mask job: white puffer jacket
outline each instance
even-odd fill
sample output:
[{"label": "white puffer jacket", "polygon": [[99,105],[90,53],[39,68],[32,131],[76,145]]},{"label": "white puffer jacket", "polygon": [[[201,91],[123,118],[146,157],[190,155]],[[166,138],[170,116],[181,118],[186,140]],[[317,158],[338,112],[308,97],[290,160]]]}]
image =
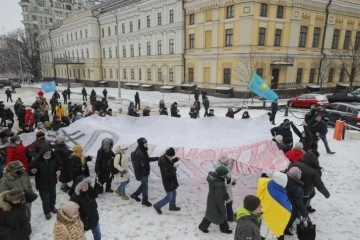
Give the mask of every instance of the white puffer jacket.
[{"label": "white puffer jacket", "polygon": [[126,181],[129,180],[129,171],[128,166],[130,159],[130,157],[127,151],[128,150],[122,150],[120,146],[118,146],[114,148],[114,152],[115,156],[114,161],[114,167],[120,171],[121,172],[126,169],[126,173],[122,174],[120,173],[116,174],[116,181],[121,183]]}]

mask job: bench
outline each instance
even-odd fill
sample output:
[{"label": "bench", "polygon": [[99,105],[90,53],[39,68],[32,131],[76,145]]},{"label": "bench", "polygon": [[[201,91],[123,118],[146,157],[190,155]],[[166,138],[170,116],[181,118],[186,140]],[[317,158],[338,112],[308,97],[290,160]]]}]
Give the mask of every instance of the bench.
[{"label": "bench", "polygon": [[140,84],[140,89],[146,91],[153,91],[154,89],[153,85],[149,84],[142,84],[141,86]]},{"label": "bench", "polygon": [[232,98],[233,96],[233,89],[234,88],[225,86],[215,87],[215,92],[214,96],[224,98]]},{"label": "bench", "polygon": [[176,88],[176,86],[161,86],[160,89],[161,91],[166,92],[175,92]]},{"label": "bench", "polygon": [[124,88],[129,89],[134,89],[135,88],[136,89],[140,87],[140,83],[126,83],[122,86],[124,86]]}]

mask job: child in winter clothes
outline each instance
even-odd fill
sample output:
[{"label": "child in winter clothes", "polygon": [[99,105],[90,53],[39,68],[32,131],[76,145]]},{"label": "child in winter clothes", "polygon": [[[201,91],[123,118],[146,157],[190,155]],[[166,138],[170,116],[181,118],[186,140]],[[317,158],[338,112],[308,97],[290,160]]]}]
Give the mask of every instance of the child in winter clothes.
[{"label": "child in winter clothes", "polygon": [[119,145],[113,149],[114,155],[115,153],[114,163],[114,167],[120,172],[116,174],[116,181],[120,182],[120,184],[115,192],[117,194],[125,200],[129,200],[129,198],[126,194],[125,189],[129,182],[128,166],[129,160],[129,156],[127,151],[127,147]]},{"label": "child in winter clothes", "polygon": [[55,240],[85,240],[86,238],[84,232],[84,227],[82,222],[79,217],[79,205],[76,203],[71,201],[67,201],[58,209],[57,217],[53,231]]}]

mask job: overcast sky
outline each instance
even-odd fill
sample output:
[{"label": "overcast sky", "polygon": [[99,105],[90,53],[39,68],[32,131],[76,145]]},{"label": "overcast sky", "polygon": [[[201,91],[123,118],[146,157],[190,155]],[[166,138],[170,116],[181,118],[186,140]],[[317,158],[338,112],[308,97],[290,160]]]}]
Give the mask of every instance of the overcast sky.
[{"label": "overcast sky", "polygon": [[10,31],[14,30],[20,27],[24,28],[22,22],[21,24],[22,17],[21,12],[21,8],[18,4],[19,0],[0,0],[0,35],[5,34]]}]

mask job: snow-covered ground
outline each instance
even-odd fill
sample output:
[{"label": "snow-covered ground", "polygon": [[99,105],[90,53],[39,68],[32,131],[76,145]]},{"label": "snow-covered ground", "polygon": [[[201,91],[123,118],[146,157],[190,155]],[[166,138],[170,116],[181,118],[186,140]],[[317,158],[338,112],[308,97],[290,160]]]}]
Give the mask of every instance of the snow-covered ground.
[{"label": "snow-covered ground", "polygon": [[[162,215],[158,215],[152,207],[148,208],[133,200],[125,201],[113,194],[107,193],[101,194],[97,200],[99,207],[100,223],[103,239],[215,239],[234,239],[233,235],[220,233],[218,226],[211,225],[209,229],[210,233],[204,234],[197,228],[205,213],[208,186],[205,178],[198,179],[180,179],[177,198],[177,204],[182,210],[178,212],[170,212],[165,205]],[[311,204],[317,211],[310,216],[313,222],[317,224],[317,240],[356,240],[360,234],[360,213],[358,209],[360,205],[359,193],[360,189],[360,163],[359,158],[360,152],[359,148],[360,141],[346,139],[342,141],[332,140],[333,129],[329,128],[328,138],[330,147],[337,154],[327,155],[323,143],[319,143],[320,163],[324,170],[322,178],[331,195],[327,200],[318,191]],[[164,98],[169,111],[171,102],[178,101],[180,113],[183,117],[188,117],[189,106],[193,103],[193,95],[182,94],[178,93],[166,93],[139,91],[143,107],[148,104],[152,109],[152,114],[156,114],[159,100]],[[54,225],[55,217],[50,220],[45,220],[42,210],[40,198],[33,203],[32,223],[33,231],[31,238],[37,240],[52,239],[52,230]],[[240,176],[234,189],[234,210],[241,205],[244,196],[248,194],[255,194],[258,175],[246,175]],[[228,107],[242,107],[243,99],[222,99],[209,96],[209,100],[215,111],[216,116],[224,117]],[[126,113],[129,101],[132,100],[136,90],[122,90],[122,100],[110,99],[110,106],[115,112],[121,107]],[[153,203],[164,197],[164,192],[161,180],[151,179],[149,183],[149,201]],[[14,94],[13,100],[21,97],[26,104],[30,105],[34,100],[38,89],[33,86],[17,89],[18,94]],[[299,125],[306,110],[295,110],[287,118]],[[130,194],[136,190],[139,183],[132,177],[126,193]],[[58,186],[57,197],[57,205],[68,199],[68,195],[60,191]],[[251,117],[255,117],[265,113],[265,110],[250,110]],[[71,101],[81,103],[81,94],[72,94]],[[109,97],[117,97],[117,89],[107,88]],[[285,118],[283,112],[278,112],[276,122],[280,123]],[[82,88],[71,88],[74,93],[80,93]],[[86,232],[87,239],[92,239],[92,232]],[[5,94],[1,94],[0,99],[6,102]],[[100,96],[103,88],[95,88]],[[294,240],[298,238],[286,236],[286,240]],[[236,223],[230,223],[231,228],[235,229]],[[229,136],[229,138],[246,137],[244,136]],[[240,118],[243,111],[234,116]],[[51,98],[51,94],[46,94],[47,98]],[[91,88],[86,88],[90,94]],[[151,164],[154,169],[157,164]],[[117,183],[113,183],[114,190]]]}]

